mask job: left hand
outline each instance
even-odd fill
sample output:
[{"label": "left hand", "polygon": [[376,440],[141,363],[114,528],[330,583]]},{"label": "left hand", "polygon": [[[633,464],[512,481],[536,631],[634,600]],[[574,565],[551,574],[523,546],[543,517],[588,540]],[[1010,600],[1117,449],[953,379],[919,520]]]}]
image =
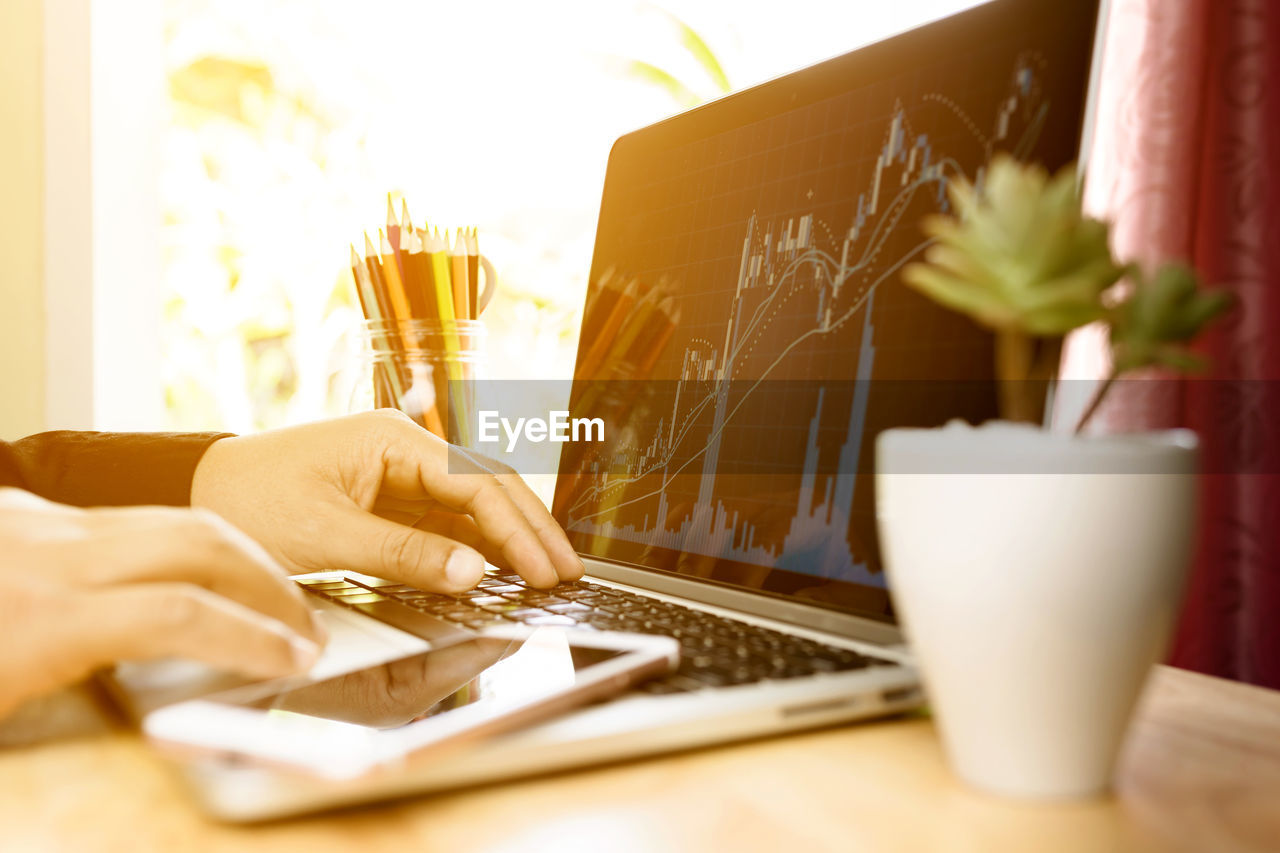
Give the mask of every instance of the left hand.
[{"label": "left hand", "polygon": [[518,475],[497,465],[471,473],[449,472],[449,445],[395,410],[382,410],[253,435],[223,439],[211,445],[196,469],[191,492],[191,505],[213,510],[262,544],[290,573],[348,569],[395,580],[431,591],[456,594],[474,586],[483,575],[485,559],[512,568],[532,585],[544,588],[581,577],[584,566],[544,505]]}]

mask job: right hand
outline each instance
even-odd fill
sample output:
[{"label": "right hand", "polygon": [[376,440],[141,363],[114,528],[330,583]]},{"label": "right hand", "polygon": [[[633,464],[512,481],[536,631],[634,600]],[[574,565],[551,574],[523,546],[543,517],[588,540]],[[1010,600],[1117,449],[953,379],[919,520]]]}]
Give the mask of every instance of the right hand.
[{"label": "right hand", "polygon": [[79,680],[96,669],[120,660],[180,656],[257,678],[278,677],[307,669],[318,658],[323,635],[301,592],[276,562],[256,543],[212,512],[165,507],[81,509],[55,504],[18,489],[0,488],[0,615],[7,641],[0,655],[0,718],[24,701]]}]

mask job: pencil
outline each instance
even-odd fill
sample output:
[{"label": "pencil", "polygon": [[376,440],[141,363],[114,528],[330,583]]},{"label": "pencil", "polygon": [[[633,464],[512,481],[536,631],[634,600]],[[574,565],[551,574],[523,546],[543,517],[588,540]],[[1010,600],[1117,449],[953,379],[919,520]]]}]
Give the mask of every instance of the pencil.
[{"label": "pencil", "polygon": [[649,331],[649,323],[660,302],[658,291],[654,287],[638,301],[612,342],[601,365],[602,369],[615,371],[625,356],[630,353],[632,347],[643,332]]},{"label": "pencil", "polygon": [[471,319],[479,319],[478,301],[480,288],[479,279],[478,229],[473,225],[467,232],[466,248],[468,279],[470,301],[469,306],[469,315]]},{"label": "pencil", "polygon": [[386,288],[397,320],[404,322],[411,321],[414,316],[400,272],[400,268],[387,236],[380,229],[379,238],[381,254],[381,270]]},{"label": "pencil", "polygon": [[434,314],[434,309],[430,307],[428,299],[428,284],[424,276],[424,265],[426,257],[422,250],[421,242],[416,232],[412,227],[407,228],[401,227],[401,254],[404,277],[403,283],[413,317],[418,320],[430,320]]},{"label": "pencil", "polygon": [[376,306],[371,307],[371,293],[366,300],[365,286],[362,281],[363,265],[354,244],[350,244],[350,262],[356,294],[363,314],[366,320],[376,320]]},{"label": "pencil", "polygon": [[635,369],[632,378],[638,379],[647,377],[672,336],[680,318],[680,308],[675,303],[674,297],[668,296],[660,304],[653,318],[655,328],[647,335],[642,335],[633,350],[635,358],[633,364]]},{"label": "pencil", "polygon": [[[389,372],[395,374],[396,406],[411,415],[417,414],[419,422],[430,431],[447,438],[438,409],[438,397],[432,385],[426,384],[421,370],[415,370],[414,366],[422,360],[421,351],[415,339],[413,329],[406,324],[414,318],[386,235],[380,231],[379,236],[382,250],[381,267],[373,255],[370,268],[379,271],[393,311],[386,326],[388,338],[395,353],[401,353],[406,363],[404,372],[397,368]],[[366,233],[368,248],[373,249]]]},{"label": "pencil", "polygon": [[608,315],[588,347],[586,353],[580,361],[577,373],[584,378],[594,378],[597,370],[601,365],[615,337],[636,301],[640,285],[638,279],[632,279],[618,296]]},{"label": "pencil", "polygon": [[404,269],[401,257],[401,228],[395,218],[390,191],[387,196],[386,220],[386,232],[389,244],[399,276],[403,281],[404,275]]},{"label": "pencil", "polygon": [[[381,351],[377,337],[382,336],[392,349],[392,357],[400,349],[399,338],[393,323],[388,324],[379,294],[374,286],[367,261],[362,261],[353,244],[351,249],[351,263],[362,305],[367,319],[371,324],[372,345],[376,356]],[[402,377],[393,360],[389,371],[385,361],[375,360],[375,401],[380,405],[398,406],[404,395]],[[383,385],[390,394],[389,398],[377,398],[377,384]]]},{"label": "pencil", "polygon": [[379,258],[377,253],[367,233],[365,233],[365,254],[364,265],[369,278],[371,290],[374,296],[381,320],[388,324],[388,328],[394,334],[394,326],[396,318],[381,272]]},{"label": "pencil", "polygon": [[[470,311],[475,299],[470,295],[467,252],[461,228],[457,230],[454,246],[449,253],[450,269],[455,311],[457,318],[463,320],[474,319]],[[446,230],[445,241],[448,246],[448,232]]]},{"label": "pencil", "polygon": [[634,352],[643,352],[644,342],[657,333],[662,323],[658,316],[661,301],[658,297],[658,288],[653,288],[640,300],[626,318],[619,332],[605,339],[609,344],[603,357],[591,366],[591,372],[583,376],[593,381],[577,403],[583,412],[590,412],[606,386],[613,380],[631,380],[636,364],[627,358]]},{"label": "pencil", "polygon": [[464,378],[459,360],[461,349],[457,331],[449,261],[445,241],[436,228],[432,233],[428,250],[439,317],[442,332],[441,336],[445,350],[445,362],[451,388],[449,401],[451,419],[456,423],[459,433],[457,443],[464,445],[469,444],[470,432],[465,407],[452,392],[455,387],[460,394],[463,390],[460,384]]},{"label": "pencil", "polygon": [[[649,317],[644,330],[638,335],[624,358],[624,363],[629,365],[629,369],[616,378],[625,378],[624,393],[612,403],[621,411],[628,410],[639,391],[640,382],[634,380],[647,379],[661,354],[670,340],[680,320],[680,310],[673,297],[669,296],[660,301]],[[589,384],[575,403],[575,410],[584,414],[593,412],[609,382],[609,376]]]},{"label": "pencil", "polygon": [[440,323],[453,324],[457,316],[455,311],[449,260],[447,254],[445,240],[441,237],[437,228],[429,239],[428,250]]},{"label": "pencil", "polygon": [[583,339],[594,341],[600,328],[608,317],[621,294],[625,284],[621,278],[615,277],[614,269],[610,266],[599,278],[588,296],[581,333]]}]

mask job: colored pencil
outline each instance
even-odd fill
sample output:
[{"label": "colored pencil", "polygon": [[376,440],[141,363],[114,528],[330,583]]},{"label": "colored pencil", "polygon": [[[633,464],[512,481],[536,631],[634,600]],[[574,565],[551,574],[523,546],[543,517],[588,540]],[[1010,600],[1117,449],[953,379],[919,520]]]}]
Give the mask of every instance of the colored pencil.
[{"label": "colored pencil", "polygon": [[660,296],[657,288],[652,288],[638,301],[609,347],[601,367],[616,374],[619,366],[641,334],[649,330],[649,323],[660,302]]},{"label": "colored pencil", "polygon": [[640,291],[640,282],[636,279],[631,279],[620,294],[600,328],[596,333],[578,367],[578,374],[584,378],[594,378],[624,321],[635,304]]},{"label": "colored pencil", "polygon": [[380,260],[369,236],[365,232],[365,254],[364,263],[379,312],[379,319],[388,324],[388,328],[394,328],[396,317],[385,283],[382,277]]},{"label": "colored pencil", "polygon": [[386,235],[379,229],[380,259],[380,269],[396,319],[402,323],[411,321],[414,316],[400,272],[400,267]]},{"label": "colored pencil", "polygon": [[585,310],[581,332],[583,339],[594,341],[605,321],[610,315],[625,286],[625,282],[614,275],[614,271],[611,266],[597,280],[596,287],[591,290]]},{"label": "colored pencil", "polygon": [[454,306],[450,264],[444,238],[440,235],[439,230],[435,228],[429,241],[427,250],[430,262],[440,321],[446,324],[453,324],[457,318]]},{"label": "colored pencil", "polygon": [[659,307],[658,318],[660,322],[656,332],[643,346],[643,350],[639,353],[633,378],[647,378],[670,339],[679,323],[681,314],[680,306],[676,305],[673,297],[668,296]]},{"label": "colored pencil", "polygon": [[466,248],[470,303],[468,312],[471,319],[479,319],[478,303],[480,287],[479,278],[478,229],[473,225],[467,232]]},{"label": "colored pencil", "polygon": [[389,245],[397,267],[397,272],[402,280],[404,277],[404,269],[401,257],[401,230],[400,225],[395,218],[390,192],[387,197],[386,220],[386,233]]},{"label": "colored pencil", "polygon": [[419,320],[428,320],[434,317],[435,310],[429,297],[429,282],[426,277],[426,257],[423,251],[421,241],[412,227],[401,230],[402,264],[404,271],[404,285],[413,317]]},{"label": "colored pencil", "polygon": [[366,294],[366,286],[363,281],[366,274],[360,257],[353,244],[350,244],[350,261],[357,298],[363,315],[370,320],[376,319],[376,305],[372,303],[372,293]]},{"label": "colored pencil", "polygon": [[[471,310],[474,300],[470,292],[467,252],[461,229],[458,229],[453,247],[449,252],[450,270],[453,294],[455,313],[458,319],[466,320],[474,319]],[[448,246],[448,234],[446,230],[445,242]]]}]

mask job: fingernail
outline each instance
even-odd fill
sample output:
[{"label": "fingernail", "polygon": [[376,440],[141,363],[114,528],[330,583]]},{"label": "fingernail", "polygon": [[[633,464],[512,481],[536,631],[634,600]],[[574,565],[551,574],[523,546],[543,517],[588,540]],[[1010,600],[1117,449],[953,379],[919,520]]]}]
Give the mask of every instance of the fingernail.
[{"label": "fingernail", "polygon": [[484,562],[480,555],[474,552],[462,549],[454,549],[450,555],[445,566],[445,576],[451,586],[460,589],[469,589],[475,586],[480,580],[484,572]]},{"label": "fingernail", "polygon": [[319,659],[321,652],[321,646],[301,636],[294,636],[289,641],[291,648],[293,661],[298,670],[308,669]]}]

